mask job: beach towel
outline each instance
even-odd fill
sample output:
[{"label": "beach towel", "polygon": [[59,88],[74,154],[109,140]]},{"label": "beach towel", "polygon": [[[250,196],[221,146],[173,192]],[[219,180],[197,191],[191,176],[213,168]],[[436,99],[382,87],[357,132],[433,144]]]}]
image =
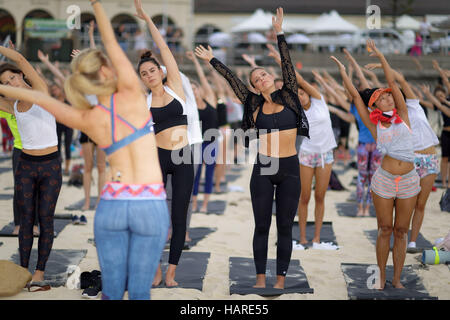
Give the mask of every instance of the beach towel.
[{"label": "beach towel", "polygon": [[401,277],[401,283],[407,289],[400,290],[393,287],[391,281],[393,274],[393,266],[387,266],[386,271],[386,282],[385,289],[381,291],[373,288],[378,270],[377,265],[349,263],[341,263],[341,267],[346,283],[349,300],[435,300],[438,298],[430,296],[419,277],[414,271],[411,265],[404,266]]},{"label": "beach towel", "polygon": [[[67,219],[54,219],[54,237],[56,238],[69,223],[71,223],[71,220]],[[9,224],[3,227],[0,231],[0,237],[17,237],[17,235],[13,235],[14,226],[14,222],[10,222]],[[36,234],[35,237],[39,237]]]},{"label": "beach towel", "polygon": [[[175,288],[194,289],[202,291],[203,287],[203,282],[205,275],[208,263],[210,256],[210,252],[183,252],[180,258],[179,263],[177,267],[175,281],[178,282],[178,286]],[[164,275],[166,271],[168,266],[168,260],[169,252],[165,250],[162,255],[162,259],[161,268]],[[166,288],[163,280],[160,285],[153,288]]]},{"label": "beach towel", "polygon": [[[363,217],[357,217],[358,209],[358,204],[354,202],[345,202],[341,203],[336,203],[335,205],[339,216],[352,217],[361,218],[365,218]],[[369,213],[370,217],[376,217],[376,214],[375,209],[373,205],[369,205]]]},{"label": "beach towel", "polygon": [[[421,252],[424,250],[428,249],[432,249],[433,245],[431,242],[424,238],[422,234],[420,232],[416,241],[416,248],[407,248],[407,252],[410,253],[414,253]],[[366,236],[370,241],[373,245],[376,245],[376,241],[378,236],[378,231],[376,230],[365,230],[364,232]],[[394,237],[392,233],[390,241],[390,248],[392,251],[394,241]],[[410,231],[408,231],[408,239],[410,239]]]},{"label": "beach towel", "polygon": [[273,286],[276,281],[276,259],[267,259],[266,288],[253,288],[256,281],[256,272],[253,258],[235,257],[229,257],[229,263],[230,295],[235,294],[245,295],[250,294],[256,294],[262,296],[274,296],[291,293],[299,293],[303,294],[310,293],[314,293],[314,289],[310,287],[305,273],[298,260],[291,260],[286,277],[284,289],[274,289]]},{"label": "beach towel", "polygon": [[[86,255],[88,250],[76,250],[56,249],[52,249],[46,265],[44,277],[45,282],[46,282],[53,287],[57,287],[64,286],[68,278],[68,267],[73,265],[77,266]],[[36,266],[37,258],[37,249],[32,249],[30,257],[28,270],[33,273]],[[19,265],[20,263],[19,253],[15,253],[9,260]]]}]

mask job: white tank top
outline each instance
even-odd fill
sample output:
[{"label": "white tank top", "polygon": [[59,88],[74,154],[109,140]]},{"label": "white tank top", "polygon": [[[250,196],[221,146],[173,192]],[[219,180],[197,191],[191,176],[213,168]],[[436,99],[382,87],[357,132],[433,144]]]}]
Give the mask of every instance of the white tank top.
[{"label": "white tank top", "polygon": [[330,115],[328,107],[322,95],[320,100],[310,97],[311,104],[309,110],[304,110],[309,124],[309,132],[310,138],[304,138],[300,147],[300,150],[308,153],[324,153],[336,148],[337,144],[333,133]]},{"label": "white tank top", "polygon": [[56,130],[56,122],[54,116],[39,106],[35,104],[26,112],[18,112],[17,107],[18,101],[16,100],[14,107],[14,112],[17,122],[18,129],[22,142],[22,147],[29,150],[42,149],[58,145],[58,140]]},{"label": "white tank top", "polygon": [[429,147],[434,146],[439,144],[439,140],[431,127],[418,99],[406,99],[406,103],[408,110],[408,116],[410,121],[413,138],[414,151],[418,151],[423,150]]}]

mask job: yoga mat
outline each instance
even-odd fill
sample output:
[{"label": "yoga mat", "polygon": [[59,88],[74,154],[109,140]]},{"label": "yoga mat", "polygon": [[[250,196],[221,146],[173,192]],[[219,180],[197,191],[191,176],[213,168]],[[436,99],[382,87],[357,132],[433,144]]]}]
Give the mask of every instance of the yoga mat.
[{"label": "yoga mat", "polygon": [[[81,210],[81,209],[83,206],[84,202],[84,198],[70,205],[65,207],[65,210],[73,211],[74,210]],[[96,200],[97,202],[97,197],[90,197],[90,205],[89,210],[95,210]]]},{"label": "yoga mat", "polygon": [[[192,240],[189,242],[185,242],[183,250],[189,250],[196,245],[197,245],[197,243],[205,238],[210,234],[216,231],[217,230],[216,228],[196,227],[194,228],[189,228],[189,236]],[[170,241],[171,240],[167,241],[164,249],[169,251],[170,247]]]},{"label": "yoga mat", "polygon": [[286,277],[284,289],[274,289],[273,286],[276,281],[276,259],[267,259],[266,284],[266,288],[253,288],[256,282],[256,272],[253,258],[229,257],[229,263],[230,269],[229,273],[230,281],[230,294],[241,294],[239,295],[256,294],[262,296],[273,296],[291,293],[314,293],[314,289],[310,287],[305,273],[298,260],[291,260]]},{"label": "yoga mat", "polygon": [[[183,252],[178,265],[176,271],[175,281],[178,282],[178,286],[175,288],[196,289],[202,291],[203,287],[203,280],[205,276],[207,265],[210,257],[210,253],[202,252]],[[162,255],[162,259],[161,268],[164,275],[166,271],[168,266],[168,260],[169,252],[164,251]],[[167,288],[164,283],[164,276],[163,280],[160,285],[153,288]]]},{"label": "yoga mat", "polygon": [[[54,237],[56,238],[59,234],[65,227],[67,225],[71,223],[71,220],[65,219],[54,219]],[[0,237],[17,237],[17,235],[13,235],[12,233],[14,229],[14,222],[10,222],[9,224],[3,227],[0,231]],[[37,237],[39,236],[34,236]]]},{"label": "yoga mat", "polygon": [[[52,249],[50,253],[49,258],[46,264],[44,279],[49,284],[53,287],[59,287],[65,285],[68,277],[67,271],[67,267],[71,265],[79,265],[80,261],[87,255],[87,250],[76,250],[56,249]],[[37,249],[33,249],[31,253],[28,270],[33,274],[36,267],[37,259]],[[20,260],[19,253],[16,253],[9,259],[20,266]]]},{"label": "yoga mat", "polygon": [[73,215],[71,214],[61,213],[59,214],[55,214],[54,218],[57,219],[67,219],[71,220]]},{"label": "yoga mat", "polygon": [[347,263],[341,263],[341,267],[346,283],[349,300],[437,300],[437,297],[430,296],[419,277],[413,270],[411,265],[404,266],[401,276],[401,282],[405,289],[395,289],[390,282],[393,275],[393,266],[387,266],[386,271],[386,282],[385,289],[381,291],[376,289],[370,289],[369,286],[375,284],[375,270],[377,265]]},{"label": "yoga mat", "polygon": [[[416,248],[414,249],[407,249],[408,254],[409,253],[414,253],[421,252],[424,250],[428,249],[432,249],[433,245],[432,243],[425,239],[421,233],[420,232],[416,241]],[[373,245],[376,245],[377,235],[378,237],[378,231],[376,230],[364,230],[364,232],[366,236],[370,241]],[[390,243],[390,248],[392,251],[394,241],[394,237],[392,233]],[[408,231],[408,239],[410,239],[410,232],[412,231]]]},{"label": "yoga mat", "polygon": [[[358,204],[355,202],[345,202],[341,203],[336,203],[335,205],[339,216],[351,217],[362,218],[369,218],[367,217],[357,217],[358,209]],[[369,205],[369,213],[370,217],[376,217],[376,214],[375,209],[373,205]]]},{"label": "yoga mat", "polygon": [[10,168],[0,167],[0,174],[5,173],[3,172],[7,172],[11,170],[12,172],[12,168]]},{"label": "yoga mat", "polygon": [[[227,205],[226,201],[220,200],[215,200],[211,201],[211,199],[208,203],[207,209],[207,213],[205,214],[215,214],[220,215],[224,214]],[[201,207],[203,202],[202,200],[198,200],[197,205],[198,210],[200,210]],[[192,213],[201,213],[197,211]]]},{"label": "yoga mat", "polygon": [[0,200],[9,200],[13,199],[13,194],[0,194]]},{"label": "yoga mat", "polygon": [[349,196],[346,200],[348,202],[356,202],[356,192],[351,192]]},{"label": "yoga mat", "polygon": [[[332,222],[324,221],[322,225],[320,240],[322,242],[331,242],[335,245],[338,245],[332,225]],[[306,237],[308,241],[307,247],[312,247],[312,240],[314,236],[315,224],[316,223],[308,221],[306,227]],[[295,220],[292,230],[292,239],[298,242],[300,234],[299,223]]]}]

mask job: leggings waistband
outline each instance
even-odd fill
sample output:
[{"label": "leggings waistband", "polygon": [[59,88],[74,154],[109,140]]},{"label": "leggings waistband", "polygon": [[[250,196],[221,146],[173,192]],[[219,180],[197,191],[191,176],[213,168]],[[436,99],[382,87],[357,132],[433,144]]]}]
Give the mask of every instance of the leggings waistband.
[{"label": "leggings waistband", "polygon": [[377,170],[381,174],[392,179],[398,179],[399,177],[402,179],[411,177],[417,175],[416,169],[413,169],[409,172],[405,174],[401,175],[394,175],[385,170],[380,166]]},{"label": "leggings waistband", "polygon": [[54,152],[49,154],[38,156],[27,154],[22,151],[22,152],[20,155],[21,158],[28,161],[39,162],[40,162],[57,159],[60,157],[59,151]]}]

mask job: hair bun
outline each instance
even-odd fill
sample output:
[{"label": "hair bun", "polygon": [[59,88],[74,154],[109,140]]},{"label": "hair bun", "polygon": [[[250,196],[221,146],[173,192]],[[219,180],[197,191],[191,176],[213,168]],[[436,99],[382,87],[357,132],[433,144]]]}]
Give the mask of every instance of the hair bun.
[{"label": "hair bun", "polygon": [[150,58],[154,55],[153,54],[151,50],[149,50],[147,51],[142,54],[141,55],[141,60],[143,59]]}]

